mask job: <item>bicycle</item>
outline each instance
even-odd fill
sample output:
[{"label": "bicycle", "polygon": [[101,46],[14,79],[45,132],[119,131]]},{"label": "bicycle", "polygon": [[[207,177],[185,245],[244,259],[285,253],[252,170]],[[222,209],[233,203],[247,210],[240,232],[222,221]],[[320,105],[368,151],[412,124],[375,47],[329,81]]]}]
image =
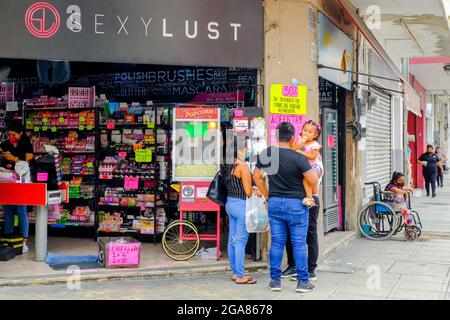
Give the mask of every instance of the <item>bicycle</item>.
[{"label": "bicycle", "polygon": [[371,240],[386,240],[404,230],[406,241],[415,241],[421,234],[422,224],[419,213],[411,208],[411,199],[409,194],[407,197],[407,210],[396,211],[389,203],[388,198],[393,193],[388,191],[383,191],[380,183],[376,182],[369,182],[364,184],[373,186],[373,200],[364,206],[361,210],[358,216],[358,224],[362,235]]}]

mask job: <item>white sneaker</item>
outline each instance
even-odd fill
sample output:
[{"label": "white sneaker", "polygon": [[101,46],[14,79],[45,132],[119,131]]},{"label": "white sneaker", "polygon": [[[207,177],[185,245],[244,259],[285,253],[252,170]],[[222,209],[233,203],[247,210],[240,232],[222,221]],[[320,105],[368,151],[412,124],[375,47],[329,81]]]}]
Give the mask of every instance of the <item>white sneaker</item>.
[{"label": "white sneaker", "polygon": [[27,244],[23,244],[23,248],[22,253],[24,254],[28,252],[29,252],[29,246],[28,248]]}]

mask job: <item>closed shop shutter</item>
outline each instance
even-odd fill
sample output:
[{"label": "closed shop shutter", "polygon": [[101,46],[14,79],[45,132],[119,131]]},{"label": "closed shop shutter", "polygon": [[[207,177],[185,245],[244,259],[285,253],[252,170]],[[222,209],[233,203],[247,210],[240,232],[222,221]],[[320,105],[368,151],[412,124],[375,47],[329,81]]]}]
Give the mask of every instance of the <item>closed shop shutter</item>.
[{"label": "closed shop shutter", "polygon": [[[392,174],[391,167],[392,138],[391,135],[391,96],[383,93],[377,90],[371,90],[371,96],[377,96],[376,104],[373,104],[367,114],[366,149],[366,182],[379,182],[384,189],[389,182]],[[373,192],[372,188],[366,188],[366,196],[371,196]]]}]

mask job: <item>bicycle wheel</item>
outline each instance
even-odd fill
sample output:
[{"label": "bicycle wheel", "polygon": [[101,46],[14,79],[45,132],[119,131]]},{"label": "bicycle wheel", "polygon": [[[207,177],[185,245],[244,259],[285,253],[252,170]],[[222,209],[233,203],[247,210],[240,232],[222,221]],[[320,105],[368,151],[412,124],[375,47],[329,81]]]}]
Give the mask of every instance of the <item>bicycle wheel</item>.
[{"label": "bicycle wheel", "polygon": [[197,229],[191,222],[183,221],[174,221],[167,227],[163,235],[162,244],[165,252],[167,256],[174,260],[178,261],[182,261],[187,260],[193,257],[196,253],[199,247],[200,243],[200,238]]},{"label": "bicycle wheel", "polygon": [[375,201],[377,202],[371,202],[364,206],[360,212],[358,220],[361,233],[367,238],[373,240],[385,240],[391,237],[397,230],[401,222],[399,215],[397,215],[391,207],[385,203]]}]

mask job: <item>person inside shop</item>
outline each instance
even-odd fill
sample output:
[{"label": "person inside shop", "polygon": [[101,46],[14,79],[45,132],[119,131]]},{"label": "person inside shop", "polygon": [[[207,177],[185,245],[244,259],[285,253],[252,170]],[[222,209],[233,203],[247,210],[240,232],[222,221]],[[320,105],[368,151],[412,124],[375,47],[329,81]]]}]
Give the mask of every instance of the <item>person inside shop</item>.
[{"label": "person inside shop", "polygon": [[[312,167],[316,172],[319,178],[318,189],[319,189],[324,170],[320,151],[322,147],[318,142],[321,134],[321,128],[319,124],[312,120],[308,120],[304,125],[299,138],[294,146],[294,150],[306,157]],[[319,253],[319,247],[317,231],[317,224],[320,207],[319,194],[313,194],[310,186],[304,180],[304,185],[306,197],[302,202],[309,207],[309,221],[307,237],[306,241],[308,250],[308,270],[311,281],[317,281],[316,271]],[[282,272],[282,278],[289,278],[294,281],[297,281],[296,273],[296,269],[292,246],[289,235],[288,234],[286,247],[288,267]]]},{"label": "person inside shop", "polygon": [[438,157],[438,158],[442,165],[442,170],[440,169],[438,170],[437,183],[438,187],[442,188],[443,186],[444,176],[446,169],[446,163],[448,159],[446,155],[444,153],[443,155],[442,149],[441,147],[437,147],[435,152]]},{"label": "person inside shop", "polygon": [[431,190],[431,194],[433,198],[436,197],[436,183],[438,174],[438,170],[443,170],[442,164],[439,160],[439,158],[434,151],[434,147],[428,144],[426,152],[419,157],[418,161],[419,165],[421,165],[423,169],[423,175],[425,180],[425,184],[427,196],[430,196],[430,188]]},{"label": "person inside shop", "polygon": [[[30,162],[33,158],[33,148],[31,143],[25,132],[23,125],[19,121],[15,120],[8,125],[8,139],[1,143],[0,150],[1,166],[9,170],[14,170],[15,164],[21,161]],[[17,213],[19,223],[20,231],[24,239],[23,251],[25,254],[29,250],[27,245],[29,225],[27,210],[26,205],[3,205],[3,209],[5,218],[5,234],[14,234],[14,217]]]},{"label": "person inside shop", "polygon": [[246,199],[254,194],[252,175],[249,166],[244,162],[249,149],[245,140],[234,136],[233,141],[233,149],[229,151],[233,152],[232,162],[224,165],[224,177],[225,183],[228,193],[227,201],[225,207],[229,220],[228,254],[232,275],[232,280],[237,284],[254,284],[258,281],[254,277],[245,273],[245,251],[249,235],[246,228]]},{"label": "person inside shop", "polygon": [[[303,182],[304,178],[311,188],[313,194],[317,194],[318,178],[317,174],[312,168],[305,156],[294,151],[295,129],[291,123],[283,122],[276,127],[278,144],[265,149],[258,157],[256,168],[254,172],[254,181],[256,186],[268,200],[268,210],[271,236],[270,257],[270,275],[271,279],[269,287],[272,291],[281,291],[281,278],[282,272],[281,267],[288,231],[290,235],[297,272],[297,283],[296,292],[306,293],[314,290],[315,286],[310,281],[310,276],[308,272],[308,260],[306,248],[306,240],[308,228],[308,208],[302,201],[306,196]],[[269,190],[267,190],[263,176],[265,172],[269,178]]]}]

